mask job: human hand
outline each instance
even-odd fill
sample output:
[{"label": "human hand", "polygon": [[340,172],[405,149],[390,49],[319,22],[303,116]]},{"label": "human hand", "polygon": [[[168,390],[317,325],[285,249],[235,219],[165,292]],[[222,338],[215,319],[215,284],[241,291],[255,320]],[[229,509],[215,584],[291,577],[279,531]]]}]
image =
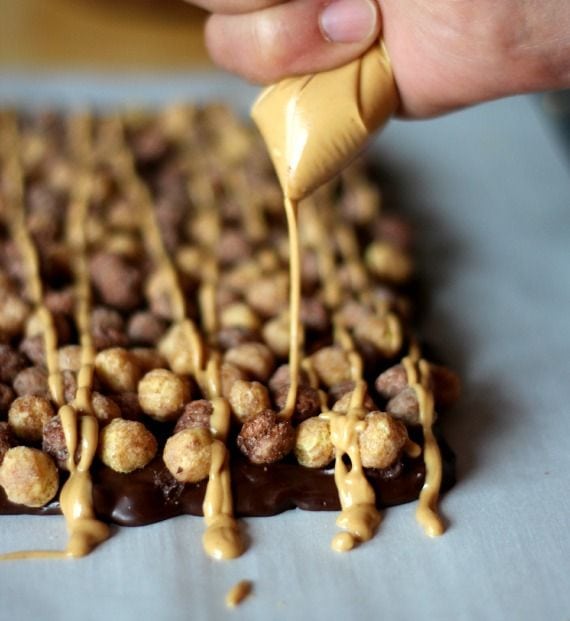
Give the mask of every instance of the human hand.
[{"label": "human hand", "polygon": [[336,0],[192,0],[212,13],[206,25],[206,41],[210,54],[217,64],[254,82],[271,83],[285,76],[312,73],[339,66],[359,56],[378,38],[381,29],[392,64],[401,99],[400,115],[414,117],[426,117],[464,106],[517,93],[570,87],[570,4],[565,0]]}]

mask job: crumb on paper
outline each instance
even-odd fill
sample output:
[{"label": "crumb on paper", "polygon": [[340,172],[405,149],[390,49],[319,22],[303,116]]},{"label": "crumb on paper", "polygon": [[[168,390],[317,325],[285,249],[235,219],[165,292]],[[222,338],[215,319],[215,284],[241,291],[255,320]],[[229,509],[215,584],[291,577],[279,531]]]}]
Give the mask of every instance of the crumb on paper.
[{"label": "crumb on paper", "polygon": [[228,608],[234,608],[241,604],[251,593],[253,588],[253,583],[248,580],[242,580],[233,586],[228,592],[225,598],[225,603]]}]

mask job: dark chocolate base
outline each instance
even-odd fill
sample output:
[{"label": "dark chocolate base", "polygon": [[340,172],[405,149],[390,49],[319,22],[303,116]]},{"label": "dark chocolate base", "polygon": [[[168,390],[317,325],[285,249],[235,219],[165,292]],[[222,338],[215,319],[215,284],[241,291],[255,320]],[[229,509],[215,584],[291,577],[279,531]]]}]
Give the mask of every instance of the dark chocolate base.
[{"label": "dark chocolate base", "polygon": [[[102,465],[93,469],[94,505],[97,516],[103,520],[125,526],[139,526],[153,523],[184,514],[202,515],[202,507],[207,481],[191,485],[180,484],[171,477],[159,457],[143,469],[127,475],[117,473]],[[270,516],[295,508],[313,511],[339,510],[340,506],[332,469],[324,470],[303,468],[292,460],[266,466],[253,465],[240,455],[232,455],[232,480],[235,512],[238,517]],[[366,469],[367,477],[376,492],[377,506],[381,508],[410,502],[417,498],[424,482],[425,469],[422,457],[412,459],[405,456],[395,466],[385,470]],[[0,514],[34,514],[41,515],[60,514],[59,502],[55,500],[42,508],[34,509],[9,502],[0,486]],[[443,439],[438,437],[443,464],[442,492],[448,489],[455,483],[455,456]]]}]

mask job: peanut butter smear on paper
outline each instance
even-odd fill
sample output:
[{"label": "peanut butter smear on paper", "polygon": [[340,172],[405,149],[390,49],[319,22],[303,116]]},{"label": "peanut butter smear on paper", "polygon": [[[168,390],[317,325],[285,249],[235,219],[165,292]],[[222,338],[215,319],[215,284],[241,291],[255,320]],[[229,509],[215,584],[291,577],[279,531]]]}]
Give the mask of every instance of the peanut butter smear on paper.
[{"label": "peanut butter smear on paper", "polygon": [[384,125],[396,110],[399,100],[389,59],[383,43],[379,43],[359,58],[339,68],[311,75],[288,78],[266,88],[254,103],[251,114],[264,139],[284,193],[290,200],[301,200],[337,174],[360,152],[371,134]]}]

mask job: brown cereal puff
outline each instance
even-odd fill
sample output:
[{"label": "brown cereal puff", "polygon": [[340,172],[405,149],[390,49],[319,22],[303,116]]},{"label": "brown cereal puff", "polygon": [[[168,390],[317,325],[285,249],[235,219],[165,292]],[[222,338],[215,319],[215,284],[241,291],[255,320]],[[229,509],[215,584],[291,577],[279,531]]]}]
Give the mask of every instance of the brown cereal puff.
[{"label": "brown cereal puff", "polygon": [[49,400],[43,397],[30,395],[19,397],[12,403],[8,413],[8,421],[12,430],[18,438],[24,441],[33,442],[40,441],[42,438],[43,427],[55,414],[52,406]]},{"label": "brown cereal puff", "polygon": [[187,403],[184,407],[182,413],[175,426],[174,430],[174,434],[189,428],[199,428],[210,429],[210,420],[214,410],[213,404],[209,400],[201,399]]},{"label": "brown cereal puff", "polygon": [[225,353],[224,360],[238,367],[259,381],[267,381],[274,369],[275,364],[274,357],[270,349],[265,345],[261,343],[244,343],[230,349]]},{"label": "brown cereal puff", "polygon": [[219,260],[222,265],[232,264],[249,257],[252,252],[252,248],[245,235],[240,229],[226,229],[222,234],[216,246],[216,253]]},{"label": "brown cereal puff", "polygon": [[61,313],[69,316],[73,314],[75,306],[75,294],[72,286],[70,287],[59,290],[53,290],[46,292],[44,299],[44,303],[49,310],[54,313]]},{"label": "brown cereal puff", "polygon": [[328,387],[347,381],[351,380],[351,370],[348,357],[344,350],[339,346],[334,345],[322,348],[311,356],[314,369],[321,381]]},{"label": "brown cereal puff", "polygon": [[15,445],[16,441],[8,423],[4,421],[5,422],[0,422],[0,466],[2,462],[7,451]]},{"label": "brown cereal puff", "polygon": [[114,471],[122,473],[130,473],[147,465],[155,456],[157,449],[157,442],[153,434],[140,422],[116,418],[100,431],[99,446],[99,455],[103,463]]},{"label": "brown cereal puff", "polygon": [[166,330],[166,322],[159,317],[148,311],[142,311],[134,314],[130,317],[127,328],[127,333],[129,338],[134,344],[141,345],[148,345],[153,346],[157,344],[164,334]]},{"label": "brown cereal puff", "polygon": [[56,466],[48,455],[39,450],[23,446],[18,446],[9,449],[6,453],[0,469],[0,484],[3,488],[9,501],[30,507],[42,507],[55,497],[59,486],[58,474]]},{"label": "brown cereal puff", "polygon": [[255,381],[251,382],[239,380],[232,385],[228,399],[233,412],[238,419],[243,422],[250,416],[254,416],[265,410],[270,408],[270,400],[267,388],[262,384]]},{"label": "brown cereal puff", "polygon": [[[311,417],[318,416],[321,410],[321,407],[318,390],[309,386],[299,385],[297,391],[296,400],[293,415],[293,422],[299,423]],[[275,404],[280,411],[285,407],[289,391],[290,384],[283,384],[273,394]]]},{"label": "brown cereal puff", "polygon": [[209,429],[199,428],[187,428],[170,437],[165,444],[163,455],[163,460],[168,470],[176,480],[185,483],[196,483],[208,477],[210,467],[213,439]]},{"label": "brown cereal puff", "polygon": [[259,336],[257,331],[239,326],[228,326],[230,327],[221,328],[216,334],[216,344],[222,351],[226,351],[243,343],[259,341]]},{"label": "brown cereal puff", "polygon": [[133,355],[125,349],[121,348],[109,348],[98,353],[95,359],[95,369],[98,377],[107,388],[114,392],[133,392],[137,390],[137,386],[142,374],[142,372]]},{"label": "brown cereal puff", "polygon": [[300,319],[303,325],[308,329],[322,332],[326,330],[330,327],[330,318],[326,308],[322,301],[314,297],[305,297],[301,300],[300,311]]},{"label": "brown cereal puff", "polygon": [[407,374],[403,364],[399,363],[387,369],[378,376],[375,381],[375,388],[382,397],[386,399],[391,399],[401,392],[408,384]]},{"label": "brown cereal puff", "polygon": [[50,394],[47,372],[43,369],[38,367],[29,367],[19,372],[13,382],[13,388],[18,396],[33,395],[49,398]]},{"label": "brown cereal puff", "polygon": [[164,356],[153,348],[140,347],[136,347],[129,350],[132,355],[143,372],[144,373],[157,369],[165,369],[168,367],[168,363]]},{"label": "brown cereal puff", "polygon": [[139,402],[144,412],[153,418],[163,421],[171,420],[177,417],[185,403],[190,399],[190,387],[186,380],[165,369],[156,369],[149,372],[139,381],[138,389]]},{"label": "brown cereal puff", "polygon": [[359,442],[362,465],[368,468],[387,468],[397,460],[408,438],[407,430],[403,423],[394,419],[387,413],[377,411],[369,414],[364,418],[365,426],[359,437]]},{"label": "brown cereal puff", "polygon": [[313,417],[306,420],[299,425],[296,430],[296,437],[294,451],[296,459],[302,466],[310,468],[322,468],[328,465],[333,459],[335,455],[335,449],[331,439],[330,425],[328,421],[318,417]]},{"label": "brown cereal puff", "polygon": [[0,382],[11,384],[18,373],[23,369],[28,366],[25,356],[8,345],[4,344],[0,344]]},{"label": "brown cereal puff", "polygon": [[0,417],[7,413],[12,402],[16,397],[15,393],[11,387],[6,384],[0,383]]},{"label": "brown cereal puff", "polygon": [[239,448],[249,459],[252,463],[261,464],[268,464],[276,462],[285,457],[293,448],[295,441],[295,432],[289,421],[280,419],[274,411],[270,410],[265,411],[245,421],[237,437],[237,444]]},{"label": "brown cereal puff", "polygon": [[139,402],[138,395],[136,392],[126,392],[112,395],[111,399],[116,403],[119,408],[121,413],[121,417],[130,420],[139,420],[143,417],[143,412]]},{"label": "brown cereal puff", "polygon": [[[274,393],[279,390],[282,386],[290,384],[290,372],[288,364],[283,364],[276,369],[269,380],[268,385],[271,392]],[[309,386],[309,379],[306,372],[302,369],[299,372],[299,385]]]},{"label": "brown cereal puff", "polygon": [[77,383],[76,374],[71,371],[66,370],[61,372],[63,382],[64,394],[64,399],[66,403],[70,403],[74,401],[77,393]]},{"label": "brown cereal puff", "polygon": [[416,393],[413,387],[408,386],[399,393],[388,401],[385,408],[388,413],[395,418],[402,421],[408,425],[421,425],[419,414],[419,406]]},{"label": "brown cereal puff", "polygon": [[45,347],[45,340],[42,334],[38,334],[31,337],[27,337],[20,342],[19,349],[21,352],[25,354],[34,365],[44,367],[46,366]]},{"label": "brown cereal puff", "polygon": [[[61,313],[52,313],[52,322],[57,338],[57,342],[62,345],[68,343],[71,337],[71,328],[69,320],[67,316]],[[45,334],[44,333],[44,322],[39,312],[34,312],[27,318],[25,329],[25,334],[27,338]]]},{"label": "brown cereal puff", "polygon": [[123,258],[114,254],[99,251],[90,261],[90,271],[93,284],[102,301],[106,304],[119,310],[126,311],[132,310],[142,303],[142,277],[140,269],[130,264]]},{"label": "brown cereal puff", "polygon": [[371,344],[380,354],[386,357],[394,356],[402,347],[402,331],[399,319],[394,315],[380,317],[376,316],[372,316],[362,320],[355,326],[354,333],[357,339]]},{"label": "brown cereal puff", "polygon": [[91,396],[91,402],[93,413],[99,422],[101,426],[105,425],[117,418],[121,418],[121,410],[114,400],[98,392],[94,391]]},{"label": "brown cereal puff", "polygon": [[127,345],[128,341],[122,316],[115,310],[107,307],[99,306],[92,310],[90,323],[91,325],[91,333],[94,347],[98,350],[107,349],[113,347],[123,347]]},{"label": "brown cereal puff", "polygon": [[[59,415],[54,415],[46,424],[43,429],[42,440],[42,450],[50,456],[61,470],[68,470],[67,461],[69,453],[67,447],[61,419]],[[80,444],[76,452],[76,460],[78,460],[80,455]]]}]

